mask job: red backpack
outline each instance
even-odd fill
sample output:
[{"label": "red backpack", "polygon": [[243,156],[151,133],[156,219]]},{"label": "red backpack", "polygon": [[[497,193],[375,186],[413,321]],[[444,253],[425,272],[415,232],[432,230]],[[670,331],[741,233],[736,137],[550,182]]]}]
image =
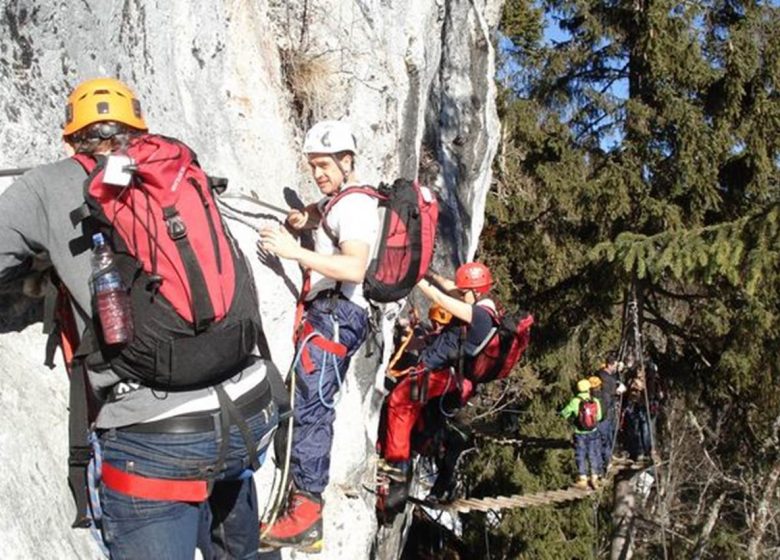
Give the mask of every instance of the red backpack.
[{"label": "red backpack", "polygon": [[581,399],[579,404],[577,422],[580,429],[585,430],[591,430],[597,427],[598,421],[598,404],[595,399],[587,400]]},{"label": "red backpack", "polygon": [[496,325],[496,331],[481,351],[466,365],[464,373],[472,381],[476,383],[483,383],[507,377],[520,359],[530,343],[530,329],[534,322],[533,316],[527,313],[523,313],[516,317],[486,306],[483,308],[490,312]]},{"label": "red backpack", "polygon": [[83,220],[87,233],[102,232],[114,250],[117,267],[129,291],[135,330],[132,341],[120,347],[107,346],[100,341],[100,328],[92,328],[83,339],[93,343],[83,353],[92,369],[107,364],[119,375],[153,388],[172,389],[191,389],[213,385],[237,373],[246,363],[257,342],[263,337],[258,302],[249,265],[223,223],[215,203],[211,182],[198,164],[195,154],[179,140],[148,134],[132,138],[124,154],[132,160],[130,181],[126,187],[103,182],[107,157],[78,154],[73,158],[90,174],[84,186],[85,205],[70,214],[74,225]]},{"label": "red backpack", "polygon": [[335,236],[328,227],[326,219],[329,212],[338,201],[352,193],[364,193],[377,199],[380,208],[384,213],[375,253],[369,265],[363,284],[364,297],[379,303],[396,301],[407,296],[416,283],[424,277],[432,260],[438,217],[438,203],[432,191],[416,182],[398,178],[391,187],[383,182],[377,189],[368,186],[348,187],[329,200],[323,211],[322,222],[326,233],[337,243]]}]

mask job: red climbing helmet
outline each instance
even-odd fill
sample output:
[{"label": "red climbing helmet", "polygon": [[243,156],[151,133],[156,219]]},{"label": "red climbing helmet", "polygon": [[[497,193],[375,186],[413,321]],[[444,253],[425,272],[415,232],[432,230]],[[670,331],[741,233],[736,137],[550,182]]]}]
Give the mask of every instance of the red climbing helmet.
[{"label": "red climbing helmet", "polygon": [[462,265],[456,270],[455,281],[457,288],[463,290],[468,289],[472,289],[478,293],[485,293],[492,287],[492,276],[488,267],[481,263],[475,262],[470,262]]}]

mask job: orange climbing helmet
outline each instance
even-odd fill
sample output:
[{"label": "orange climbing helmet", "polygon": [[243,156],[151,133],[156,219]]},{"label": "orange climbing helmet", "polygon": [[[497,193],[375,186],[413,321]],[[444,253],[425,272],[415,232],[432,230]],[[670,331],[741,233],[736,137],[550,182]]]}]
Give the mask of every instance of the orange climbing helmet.
[{"label": "orange climbing helmet", "polygon": [[452,321],[453,315],[448,311],[438,304],[434,303],[430,307],[428,315],[430,321],[437,323],[444,326],[448,325]]},{"label": "orange climbing helmet", "polygon": [[590,384],[591,389],[597,389],[601,388],[602,382],[601,378],[598,376],[589,376],[588,380]]},{"label": "orange climbing helmet", "polygon": [[146,131],[147,127],[142,112],[140,102],[132,91],[121,81],[111,78],[98,78],[85,81],[78,85],[68,97],[66,109],[66,118],[63,130],[63,137],[67,137],[94,123],[110,121],[121,123],[135,129]]},{"label": "orange climbing helmet", "polygon": [[456,271],[455,278],[456,287],[461,290],[472,289],[480,294],[486,293],[492,287],[492,276],[488,267],[482,263],[474,262],[462,264]]}]

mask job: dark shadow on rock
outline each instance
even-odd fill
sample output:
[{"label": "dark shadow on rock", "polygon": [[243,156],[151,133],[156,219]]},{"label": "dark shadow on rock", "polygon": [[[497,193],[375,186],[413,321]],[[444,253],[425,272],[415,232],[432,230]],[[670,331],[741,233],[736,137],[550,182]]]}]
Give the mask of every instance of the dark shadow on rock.
[{"label": "dark shadow on rock", "polygon": [[43,320],[43,299],[34,299],[26,296],[23,292],[24,278],[0,285],[0,334],[12,332],[18,332],[35,323]]},{"label": "dark shadow on rock", "polygon": [[268,252],[258,248],[256,254],[260,262],[282,278],[287,288],[293,296],[296,300],[298,296],[298,290],[294,283],[287,275],[284,270],[282,263],[278,257]]}]

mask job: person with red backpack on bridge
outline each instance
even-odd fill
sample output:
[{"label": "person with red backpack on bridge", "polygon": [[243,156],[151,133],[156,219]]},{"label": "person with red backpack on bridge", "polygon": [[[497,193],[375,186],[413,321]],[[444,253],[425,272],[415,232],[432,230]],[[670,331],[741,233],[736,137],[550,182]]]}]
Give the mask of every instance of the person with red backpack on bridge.
[{"label": "person with red backpack on bridge", "polygon": [[[489,296],[493,281],[489,268],[482,263],[472,262],[460,266],[456,271],[454,281],[435,274],[419,282],[417,286],[432,303],[452,316],[451,322],[420,352],[419,361],[392,390],[386,399],[384,430],[379,436],[378,449],[381,457],[379,477],[386,477],[390,480],[387,504],[391,505],[404,500],[409,475],[413,433],[426,429],[421,424],[425,411],[433,411],[436,417],[451,413],[466,403],[473,394],[476,385],[507,376],[528,345],[533,317],[526,314],[518,321],[507,324],[507,317]],[[443,411],[443,405],[450,408],[448,413]],[[437,410],[444,414],[435,414]]]},{"label": "person with red backpack on bridge", "polygon": [[[63,137],[69,157],[28,171],[0,195],[0,283],[27,273],[34,257],[47,252],[58,280],[43,324],[59,336],[70,379],[70,483],[78,511],[74,527],[96,526],[112,559],[191,559],[199,547],[204,558],[256,558],[258,502],[252,474],[260,465],[280,412],[268,381],[274,372],[260,321],[257,296],[250,268],[215,207],[215,189],[186,144],[148,132],[140,101],[124,83],[109,77],[83,81],[68,97]],[[53,368],[54,344],[46,358]]]},{"label": "person with red backpack on bridge", "polygon": [[594,489],[598,487],[600,478],[603,474],[602,467],[601,442],[598,431],[598,425],[602,418],[602,407],[598,399],[590,396],[591,382],[587,379],[582,379],[577,382],[577,393],[562,410],[560,414],[564,419],[572,419],[574,431],[575,456],[578,474],[575,486],[582,488],[588,488],[588,464],[590,468],[590,482]]}]

